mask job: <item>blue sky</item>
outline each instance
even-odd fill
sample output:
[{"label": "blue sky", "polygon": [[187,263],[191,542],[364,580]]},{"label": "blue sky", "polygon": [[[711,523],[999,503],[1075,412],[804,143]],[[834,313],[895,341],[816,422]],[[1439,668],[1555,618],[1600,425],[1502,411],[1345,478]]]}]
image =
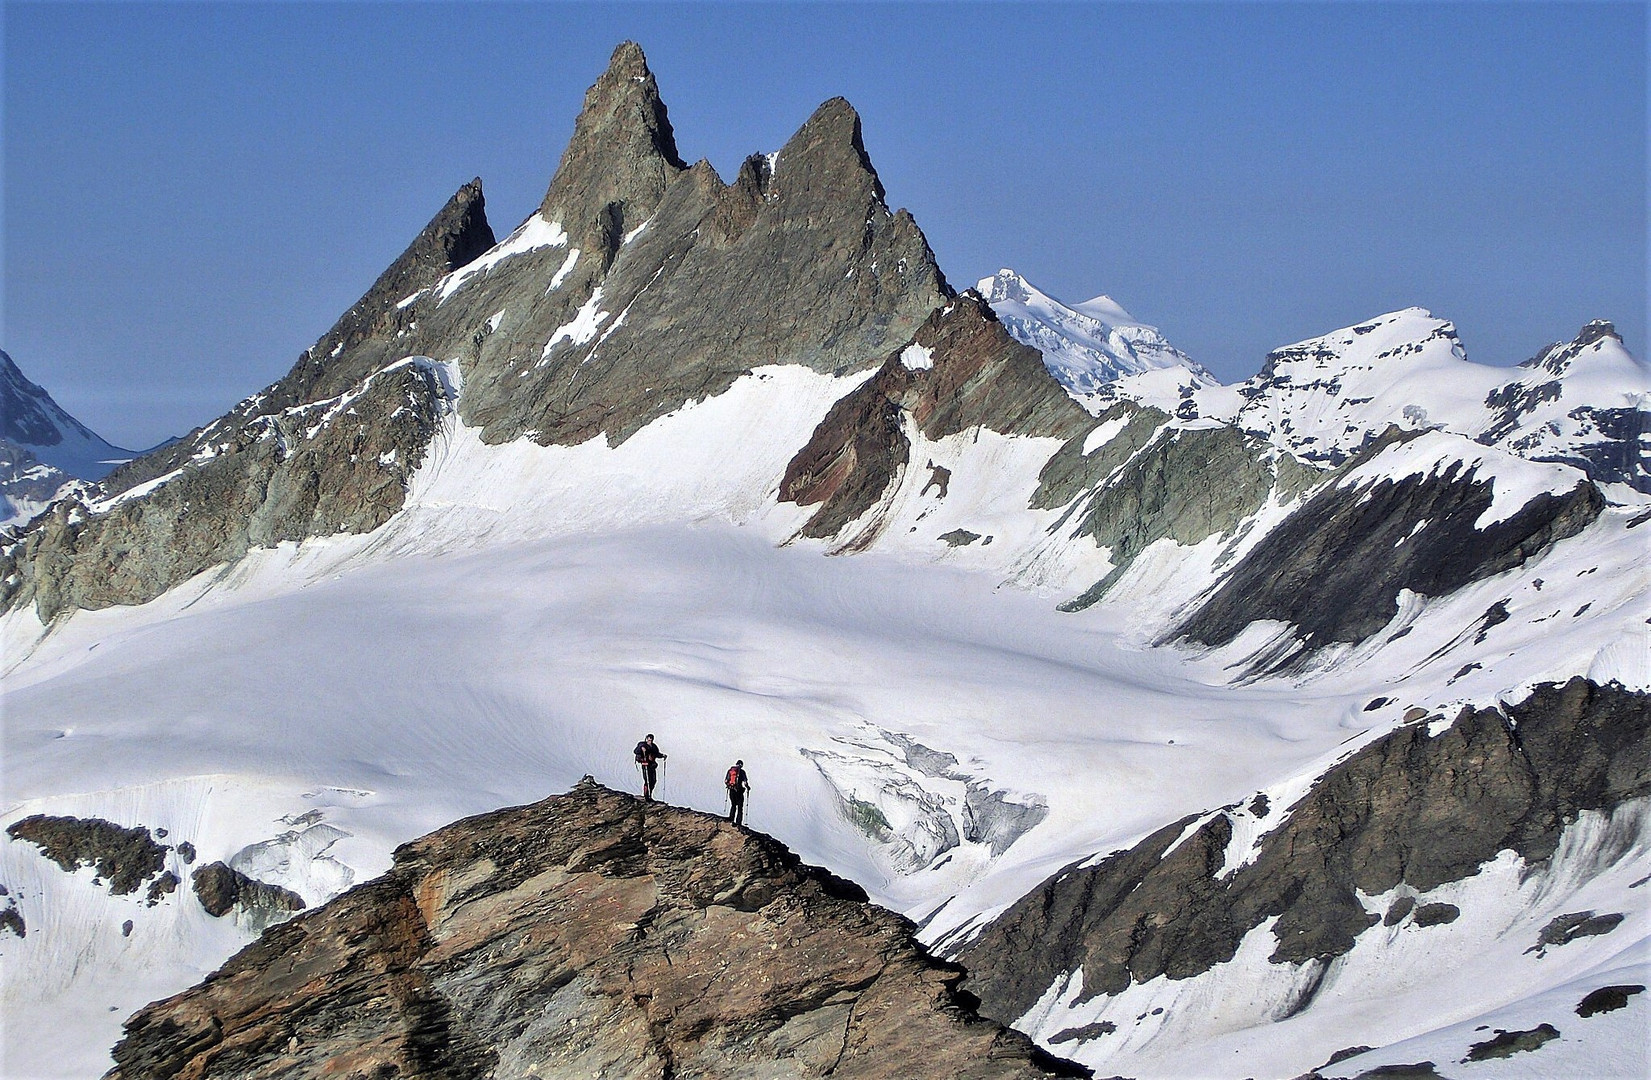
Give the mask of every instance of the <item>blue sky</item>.
[{"label": "blue sky", "polygon": [[727,179],[747,153],[777,149],[822,99],[842,94],[862,112],[867,147],[894,204],[912,209],[955,286],[1009,265],[1064,300],[1106,292],[1228,381],[1253,373],[1268,349],[1413,303],[1455,320],[1472,360],[1513,364],[1593,318],[1613,318],[1636,356],[1646,349],[1646,6],[1642,4],[1002,4],[996,5],[38,4],[4,3],[4,346],[28,375],[111,441],[138,448],[198,425],[277,377],[364,291],[460,183],[481,175],[494,228],[502,236],[538,205],[588,86],[619,39],[639,40],[655,70],[685,158],[708,157]]}]

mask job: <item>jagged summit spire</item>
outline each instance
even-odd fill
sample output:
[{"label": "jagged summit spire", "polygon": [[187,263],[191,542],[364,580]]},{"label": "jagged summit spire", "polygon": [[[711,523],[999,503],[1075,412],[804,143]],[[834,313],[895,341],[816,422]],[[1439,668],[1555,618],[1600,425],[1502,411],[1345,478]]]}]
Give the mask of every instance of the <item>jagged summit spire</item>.
[{"label": "jagged summit spire", "polygon": [[828,168],[841,177],[841,170],[832,167],[850,163],[869,180],[871,190],[879,202],[885,201],[886,193],[864,147],[860,116],[847,100],[839,96],[822,103],[780,151],[781,169],[806,162],[817,168]]},{"label": "jagged summit spire", "polygon": [[642,222],[657,205],[666,187],[686,166],[678,152],[668,114],[642,50],[632,41],[618,44],[605,71],[588,90],[574,132],[539,210],[546,219],[560,222],[577,246],[592,248]]}]

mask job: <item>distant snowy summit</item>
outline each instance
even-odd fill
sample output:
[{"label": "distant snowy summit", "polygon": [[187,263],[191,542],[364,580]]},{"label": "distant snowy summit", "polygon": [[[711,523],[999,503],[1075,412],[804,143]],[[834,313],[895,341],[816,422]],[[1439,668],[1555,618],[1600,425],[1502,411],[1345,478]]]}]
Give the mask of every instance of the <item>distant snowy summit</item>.
[{"label": "distant snowy summit", "polygon": [[1318,468],[1338,467],[1392,425],[1405,430],[1441,429],[1534,461],[1562,463],[1578,467],[1617,501],[1638,502],[1651,488],[1651,366],[1630,354],[1610,322],[1591,321],[1571,341],[1555,343],[1517,367],[1495,367],[1469,361],[1453,324],[1418,306],[1392,312],[1272,351],[1255,377],[1222,386],[1211,374],[1105,295],[1072,307],[1051,298],[1009,268],[979,281],[978,288],[1012,337],[1039,350],[1049,371],[1090,414],[1099,415],[1122,399],[1157,408],[1184,424],[1229,423]]},{"label": "distant snowy summit", "polygon": [[1102,295],[1070,307],[1040,290],[1011,268],[980,280],[976,287],[1013,338],[1040,351],[1051,374],[1077,399],[1095,412],[1118,399],[1121,380],[1144,384],[1122,396],[1135,397],[1145,394],[1179,396],[1182,387],[1193,389],[1218,384],[1213,375],[1173,345],[1155,327],[1141,323],[1112,298]]},{"label": "distant snowy summit", "polygon": [[97,481],[134,456],[134,452],[111,445],[60,407],[46,390],[28,380],[5,351],[0,351],[0,526],[29,519],[76,481]]},{"label": "distant snowy summit", "polygon": [[1408,430],[1442,429],[1529,459],[1574,465],[1618,497],[1634,501],[1624,489],[1651,494],[1646,438],[1651,422],[1651,366],[1631,355],[1609,322],[1592,321],[1570,342],[1555,343],[1517,367],[1496,367],[1470,362],[1452,324],[1421,308],[1408,308],[1272,351],[1256,376],[1235,385],[1202,388],[1175,401],[1142,399],[1186,420],[1217,420],[1264,437],[1300,460],[1324,467],[1338,465],[1391,425]]}]

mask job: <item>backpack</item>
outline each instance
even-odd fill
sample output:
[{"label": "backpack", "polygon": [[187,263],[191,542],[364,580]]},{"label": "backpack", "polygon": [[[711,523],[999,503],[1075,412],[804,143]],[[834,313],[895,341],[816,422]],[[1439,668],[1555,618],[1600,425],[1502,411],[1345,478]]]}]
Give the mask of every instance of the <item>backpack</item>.
[{"label": "backpack", "polygon": [[741,785],[741,770],[737,767],[730,767],[725,778],[725,786],[731,789],[738,789]]},{"label": "backpack", "polygon": [[634,750],[634,757],[636,762],[646,764],[649,760],[647,743],[644,741],[637,744]]}]

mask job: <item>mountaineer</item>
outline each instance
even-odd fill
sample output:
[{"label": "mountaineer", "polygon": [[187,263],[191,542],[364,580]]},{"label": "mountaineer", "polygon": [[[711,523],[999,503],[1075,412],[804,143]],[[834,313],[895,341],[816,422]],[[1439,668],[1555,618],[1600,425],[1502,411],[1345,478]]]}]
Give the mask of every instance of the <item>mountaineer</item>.
[{"label": "mountaineer", "polygon": [[658,762],[664,759],[668,756],[657,747],[653,733],[649,733],[633,750],[635,760],[643,774],[643,798],[648,801],[652,801],[654,789],[657,785],[658,771]]},{"label": "mountaineer", "polygon": [[725,781],[730,807],[728,820],[738,825],[743,825],[744,808],[747,794],[750,788],[748,777],[743,766],[743,760],[737,760],[726,772]]}]

